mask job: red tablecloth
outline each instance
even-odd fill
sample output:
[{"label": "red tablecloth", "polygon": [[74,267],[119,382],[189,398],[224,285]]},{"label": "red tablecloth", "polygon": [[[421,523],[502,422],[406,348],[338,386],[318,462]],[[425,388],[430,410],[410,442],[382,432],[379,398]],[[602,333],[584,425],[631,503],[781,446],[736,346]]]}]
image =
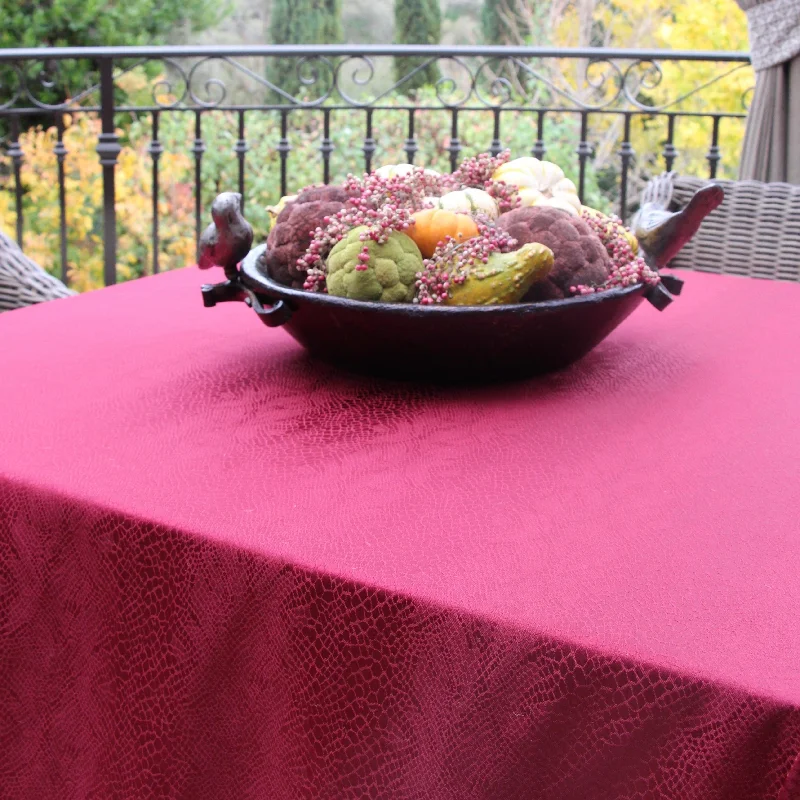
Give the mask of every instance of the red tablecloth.
[{"label": "red tablecloth", "polygon": [[312,362],[284,331],[265,329],[242,304],[202,308],[197,270],[185,270],[0,316],[0,795],[5,798],[267,798],[276,800],[536,798],[691,800],[800,797],[800,286],[688,273],[684,295],[663,314],[643,306],[599,349],[569,371],[529,382],[477,390],[444,389],[361,379]]}]

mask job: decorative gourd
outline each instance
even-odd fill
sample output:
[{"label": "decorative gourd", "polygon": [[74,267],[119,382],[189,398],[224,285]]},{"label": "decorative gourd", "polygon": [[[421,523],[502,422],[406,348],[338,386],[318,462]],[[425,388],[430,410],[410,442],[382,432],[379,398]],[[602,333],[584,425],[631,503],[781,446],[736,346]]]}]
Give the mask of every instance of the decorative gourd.
[{"label": "decorative gourd", "polygon": [[495,252],[490,256],[487,264],[481,264],[471,269],[465,281],[453,287],[449,298],[445,301],[446,305],[468,306],[509,304],[519,302],[536,282],[546,277],[552,269],[554,262],[553,252],[547,246],[537,243],[524,244],[519,250],[506,253]]},{"label": "decorative gourd", "polygon": [[554,265],[552,271],[545,279],[534,284],[523,300],[529,302],[566,298],[574,294],[571,287],[582,286],[599,287],[608,279],[611,267],[610,258],[602,242],[583,219],[576,218],[554,207],[537,206],[516,209],[501,215],[498,221],[498,226],[521,244],[540,243],[550,248],[554,254]]},{"label": "decorative gourd", "polygon": [[[411,164],[396,164],[392,165],[385,165],[373,171],[381,177],[388,179],[409,174],[418,167]],[[439,177],[440,173],[425,167],[424,173],[432,177]]]},{"label": "decorative gourd", "polygon": [[291,202],[297,199],[297,195],[290,195],[288,196],[283,196],[276,205],[271,205],[266,207],[269,217],[271,228],[275,223],[278,216],[287,203]]},{"label": "decorative gourd", "polygon": [[330,295],[356,300],[388,303],[409,302],[413,299],[416,287],[416,275],[423,268],[422,258],[416,244],[406,235],[396,231],[391,233],[384,244],[379,244],[369,239],[362,241],[360,237],[368,230],[364,225],[351,230],[346,237],[335,245],[327,259],[327,288]]},{"label": "decorative gourd", "polygon": [[573,202],[571,202],[562,196],[549,197],[537,189],[529,188],[519,189],[520,207],[530,207],[543,206],[554,207],[565,211],[576,217],[580,216],[580,212]]},{"label": "decorative gourd", "polygon": [[504,163],[494,172],[492,179],[518,187],[522,206],[551,206],[564,209],[567,204],[572,207],[574,216],[578,216],[581,208],[581,203],[574,183],[565,176],[563,170],[552,162],[538,160],[532,157],[524,157]]},{"label": "decorative gourd", "polygon": [[425,199],[436,208],[463,214],[484,213],[491,219],[496,219],[499,214],[498,204],[493,197],[483,190],[471,188],[449,192],[439,197],[429,197]]},{"label": "decorative gourd", "polygon": [[479,233],[477,225],[473,219],[467,215],[439,209],[426,209],[413,214],[414,224],[407,230],[407,234],[412,238],[419,248],[424,258],[430,258],[434,252],[439,243],[443,242],[448,235],[459,242],[475,237]]},{"label": "decorative gourd", "polygon": [[263,255],[263,263],[267,273],[276,282],[295,288],[301,288],[304,284],[307,271],[296,263],[309,247],[316,228],[326,226],[325,217],[332,217],[345,206],[350,198],[350,193],[342,186],[332,186],[310,187],[300,192],[295,200],[286,203],[271,228],[267,240],[267,249]]}]

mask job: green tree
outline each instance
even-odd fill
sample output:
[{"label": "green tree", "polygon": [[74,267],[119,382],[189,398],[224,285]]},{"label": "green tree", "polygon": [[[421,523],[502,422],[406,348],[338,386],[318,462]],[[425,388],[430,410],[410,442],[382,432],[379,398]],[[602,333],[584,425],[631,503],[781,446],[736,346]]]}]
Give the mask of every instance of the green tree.
[{"label": "green tree", "polygon": [[[275,0],[271,13],[270,32],[272,44],[322,44],[342,42],[341,0]],[[283,91],[296,96],[304,90],[303,78],[313,79],[316,73],[320,80],[326,80],[322,67],[313,62],[302,64],[298,58],[272,59],[268,67],[268,79]],[[314,95],[320,93],[320,86],[309,88]]]},{"label": "green tree", "polygon": [[[126,0],[120,3],[101,0],[0,0],[0,48],[19,47],[44,47],[136,45],[154,45],[163,43],[168,35],[179,26],[188,26],[194,30],[202,30],[214,25],[229,12],[228,2],[216,0]],[[26,76],[36,98],[53,104],[74,95],[97,81],[97,65],[85,60],[64,60],[54,67],[43,62],[26,64]],[[14,79],[7,70],[0,77],[2,83]],[[42,82],[55,77],[55,86],[50,88]]]},{"label": "green tree", "polygon": [[[395,0],[395,41],[399,44],[414,44],[439,45],[441,30],[441,15],[439,0]],[[404,92],[413,91],[425,85],[436,83],[440,75],[437,63],[435,62],[424,67],[399,88]],[[425,64],[426,58],[395,58],[395,80],[399,81],[414,70]]]},{"label": "green tree", "polygon": [[503,13],[507,7],[507,0],[484,0],[481,11],[481,25],[484,43],[491,45],[496,45],[509,44],[509,34],[504,19]]}]

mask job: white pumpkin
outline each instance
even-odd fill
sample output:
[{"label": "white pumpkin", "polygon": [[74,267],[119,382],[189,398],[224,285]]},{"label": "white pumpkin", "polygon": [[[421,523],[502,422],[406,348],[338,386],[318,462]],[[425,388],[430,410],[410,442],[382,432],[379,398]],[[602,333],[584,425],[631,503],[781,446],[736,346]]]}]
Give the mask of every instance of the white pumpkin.
[{"label": "white pumpkin", "polygon": [[[576,215],[580,212],[581,205],[575,185],[570,179],[566,178],[562,169],[552,162],[543,161],[530,157],[524,157],[504,163],[494,173],[492,178],[519,187],[522,206],[539,205],[552,205],[559,208],[569,206]],[[558,203],[548,202],[558,200]]]},{"label": "white pumpkin", "polygon": [[[410,174],[416,167],[410,164],[396,164],[392,165],[385,165],[373,171],[381,177],[386,179],[390,179],[394,177]],[[432,177],[439,177],[440,173],[426,168],[423,173]]]},{"label": "white pumpkin", "polygon": [[522,207],[549,206],[559,208],[569,213],[574,216],[580,216],[579,209],[569,200],[564,196],[548,197],[537,189],[525,188],[519,191],[520,198]]},{"label": "white pumpkin", "polygon": [[499,208],[497,202],[486,192],[480,189],[468,188],[447,193],[440,197],[429,197],[425,200],[436,208],[458,213],[483,213],[493,220],[499,216]]}]

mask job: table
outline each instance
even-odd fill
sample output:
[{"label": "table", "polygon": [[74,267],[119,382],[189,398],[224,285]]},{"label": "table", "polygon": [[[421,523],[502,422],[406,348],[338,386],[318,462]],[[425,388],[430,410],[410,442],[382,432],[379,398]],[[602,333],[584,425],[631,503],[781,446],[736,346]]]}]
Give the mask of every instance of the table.
[{"label": "table", "polygon": [[190,268],[0,316],[0,792],[8,798],[447,798],[609,798],[800,798],[800,286],[688,272],[683,296],[662,314],[644,305],[588,358],[565,372],[519,384],[473,389],[439,388],[358,378],[315,363],[281,330],[267,330],[241,304],[202,308],[199,271]]}]

